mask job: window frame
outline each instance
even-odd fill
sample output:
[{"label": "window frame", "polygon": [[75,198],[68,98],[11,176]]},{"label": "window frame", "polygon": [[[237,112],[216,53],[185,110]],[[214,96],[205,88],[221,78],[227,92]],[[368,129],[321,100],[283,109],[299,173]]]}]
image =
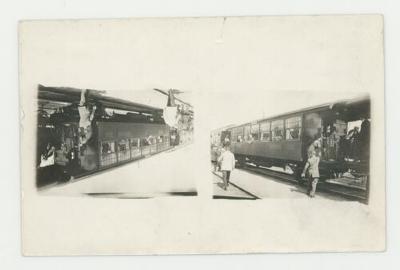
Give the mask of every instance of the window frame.
[{"label": "window frame", "polygon": [[[257,121],[256,123],[251,123],[250,126],[250,134],[252,135],[253,139],[253,140],[258,141],[260,140],[260,125]],[[253,127],[254,127],[257,126],[257,133],[253,133]],[[257,137],[256,137],[252,134],[257,134]]]},{"label": "window frame", "polygon": [[[101,147],[100,152],[102,155],[108,155],[113,154],[117,152],[117,143],[115,141],[111,140],[104,140],[106,141],[101,141],[100,144]],[[111,152],[103,153],[103,148],[104,150],[103,144],[107,144],[110,145]]]},{"label": "window frame", "polygon": [[[282,118],[278,118],[280,119],[271,120],[271,141],[274,142],[280,142],[284,140],[285,140],[285,120]],[[273,126],[273,122],[274,123],[277,122],[281,122],[282,124],[278,126],[281,126],[281,129],[279,130],[282,130],[281,138],[282,139],[278,140],[273,139],[276,137],[275,134]]]},{"label": "window frame", "polygon": [[[130,138],[129,141],[129,145],[131,150],[135,148],[140,148],[140,138]],[[136,146],[132,146],[132,142],[135,141],[136,141],[137,146],[136,144]]]},{"label": "window frame", "polygon": [[[119,139],[116,143],[118,153],[119,152],[123,151],[125,152],[130,151],[130,140],[125,138],[121,139]],[[121,150],[120,147],[120,145],[123,145],[119,143],[122,141],[125,141],[124,146],[125,146],[125,150]]]},{"label": "window frame", "polygon": [[[117,142],[113,140],[103,140],[105,141],[100,141],[99,162],[100,167],[105,167],[110,166],[119,162],[118,158],[118,154],[117,150],[118,150]],[[111,151],[109,152],[103,153],[104,146],[102,145],[106,144],[109,145]]]},{"label": "window frame", "polygon": [[[242,143],[244,140],[244,130],[243,126],[238,126],[240,127],[235,127],[233,130],[233,134],[232,138],[233,138],[232,142],[239,143]],[[242,141],[240,142],[238,140],[240,135],[242,139]]]},{"label": "window frame", "polygon": [[[271,126],[271,122],[273,122],[269,120],[265,120],[260,122],[260,141],[268,142],[272,141]],[[267,124],[268,128],[267,130],[263,130],[262,127],[263,124]],[[268,133],[269,134],[268,139],[264,139],[263,135],[264,133]]]},{"label": "window frame", "polygon": [[[302,122],[302,118],[299,114],[298,116],[294,116],[286,118],[284,121],[284,128],[285,140],[290,141],[299,141],[301,140]],[[291,128],[288,127],[288,120],[292,120],[290,119],[298,119],[298,125],[297,129],[299,130],[298,137],[299,138],[288,138],[287,136],[290,131],[290,129],[291,129],[295,129],[291,127]],[[294,123],[293,121],[292,123]]]},{"label": "window frame", "polygon": [[[251,135],[251,125],[249,124],[247,124],[243,126],[243,141],[247,141],[245,142],[249,141],[249,135]],[[247,130],[247,134],[246,132]]]},{"label": "window frame", "polygon": [[146,147],[152,145],[148,143],[147,137],[141,137],[140,140],[140,146],[142,147]]}]

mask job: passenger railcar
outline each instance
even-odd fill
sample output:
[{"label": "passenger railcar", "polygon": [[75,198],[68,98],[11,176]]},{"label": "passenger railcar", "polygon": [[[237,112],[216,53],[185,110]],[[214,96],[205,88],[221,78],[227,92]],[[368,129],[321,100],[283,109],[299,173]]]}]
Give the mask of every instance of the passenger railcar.
[{"label": "passenger railcar", "polygon": [[224,133],[229,139],[232,151],[235,155],[239,165],[246,163],[252,163],[257,166],[272,167],[280,167],[290,171],[301,179],[299,176],[304,165],[311,146],[316,142],[318,154],[321,158],[320,167],[321,179],[343,178],[348,177],[366,182],[369,174],[370,114],[370,101],[369,96],[357,99],[337,102],[309,108],[254,121],[226,129]]},{"label": "passenger railcar", "polygon": [[[167,150],[177,144],[176,140],[170,140],[175,137],[177,132],[166,124],[162,117],[162,109],[152,107],[105,96],[95,91],[91,91],[89,102],[98,106],[92,123],[93,135],[89,142],[83,146],[79,144],[79,117],[77,106],[81,89],[47,87],[39,85],[39,104],[37,142],[37,186],[40,187],[50,183],[70,180],[123,164]],[[46,159],[47,165],[41,166],[44,152],[48,151],[53,149]]]}]

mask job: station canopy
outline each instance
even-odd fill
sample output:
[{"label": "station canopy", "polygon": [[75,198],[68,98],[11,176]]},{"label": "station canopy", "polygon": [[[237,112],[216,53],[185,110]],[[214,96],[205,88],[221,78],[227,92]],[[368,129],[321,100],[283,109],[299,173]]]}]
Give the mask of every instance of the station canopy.
[{"label": "station canopy", "polygon": [[[39,85],[38,90],[39,107],[52,110],[74,104],[78,104],[80,100],[81,93],[83,89],[72,88],[68,87],[50,87]],[[160,108],[150,106],[104,95],[104,91],[93,90],[91,89],[87,89],[90,93],[86,102],[101,105],[105,108],[109,108],[146,114],[153,115],[162,115],[162,109]]]}]

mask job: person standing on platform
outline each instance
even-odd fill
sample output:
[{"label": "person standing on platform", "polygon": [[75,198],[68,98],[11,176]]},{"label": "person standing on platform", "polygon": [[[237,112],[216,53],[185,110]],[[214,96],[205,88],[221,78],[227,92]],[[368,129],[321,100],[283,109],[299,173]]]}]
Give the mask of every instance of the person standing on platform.
[{"label": "person standing on platform", "polygon": [[235,167],[235,159],[234,155],[230,150],[230,144],[228,143],[224,143],[224,147],[223,145],[225,151],[223,151],[218,159],[218,163],[220,164],[220,170],[222,171],[224,184],[224,190],[226,190],[229,185],[229,183],[231,171],[233,171]]},{"label": "person standing on platform", "polygon": [[218,160],[219,154],[218,147],[217,145],[213,143],[211,146],[211,160],[213,168],[213,172],[219,171],[218,170]]},{"label": "person standing on platform", "polygon": [[303,170],[302,174],[302,178],[305,178],[307,172],[308,180],[308,194],[312,199],[315,195],[315,194],[320,175],[319,172],[319,166],[320,158],[317,156],[315,151],[313,151],[309,153],[309,157]]}]

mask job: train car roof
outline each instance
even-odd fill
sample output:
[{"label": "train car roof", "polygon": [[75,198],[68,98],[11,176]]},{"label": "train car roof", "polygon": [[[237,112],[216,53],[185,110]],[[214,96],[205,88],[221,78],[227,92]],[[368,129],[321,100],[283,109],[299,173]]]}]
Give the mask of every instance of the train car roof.
[{"label": "train car roof", "polygon": [[370,118],[370,96],[365,96],[357,98],[344,100],[340,100],[335,102],[320,104],[322,105],[313,106],[280,114],[271,116],[237,125],[228,128],[226,129],[230,129],[234,127],[238,127],[247,125],[257,123],[268,120],[275,120],[280,118],[284,118],[298,114],[302,113],[315,111],[330,110],[335,111],[344,115],[347,120],[352,121],[360,117]]},{"label": "train car roof", "polygon": [[225,130],[232,128],[237,126],[238,125],[231,124],[217,129],[212,130],[211,133],[218,133]]},{"label": "train car roof", "polygon": [[[138,112],[143,113],[147,113],[151,114],[156,113],[162,113],[162,109],[121,99],[107,96],[103,95],[100,91],[90,89],[86,89],[93,92],[90,93],[89,101],[93,101],[104,106],[104,107]],[[58,102],[79,103],[82,89],[73,88],[67,87],[50,87],[44,86],[39,84],[38,89],[38,96],[39,100],[45,100],[54,101]]]}]

